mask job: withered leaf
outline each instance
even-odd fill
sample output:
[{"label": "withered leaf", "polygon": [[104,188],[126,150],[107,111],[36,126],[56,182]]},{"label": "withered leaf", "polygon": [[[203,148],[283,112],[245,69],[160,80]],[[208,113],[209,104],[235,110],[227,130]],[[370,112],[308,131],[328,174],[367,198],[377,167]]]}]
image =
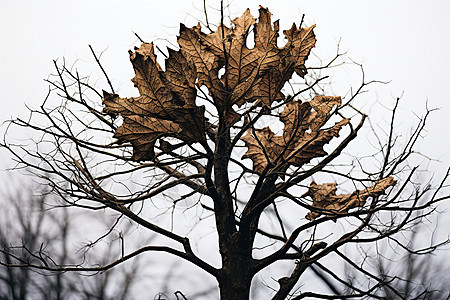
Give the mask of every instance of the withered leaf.
[{"label": "withered leaf", "polygon": [[336,214],[345,214],[351,209],[357,207],[363,207],[368,197],[377,197],[384,193],[387,188],[395,185],[396,183],[393,177],[387,177],[377,181],[374,186],[365,189],[361,191],[357,190],[350,194],[346,194],[336,195],[337,185],[336,183],[327,183],[319,185],[313,181],[310,185],[309,189],[306,195],[311,197],[313,200],[313,207],[321,209],[320,211],[311,211],[305,216],[309,220],[313,220],[323,214],[335,215]]},{"label": "withered leaf", "polygon": [[[227,126],[233,126],[242,116],[233,109],[233,105],[241,106],[247,102],[256,103],[270,109],[273,102],[284,100],[281,89],[294,72],[301,76],[306,74],[305,62],[316,41],[312,26],[308,28],[298,28],[294,25],[284,33],[288,43],[283,47],[277,47],[279,27],[278,20],[272,24],[270,11],[260,6],[258,21],[253,17],[247,9],[242,16],[233,20],[230,29],[223,24],[219,25],[215,32],[208,34],[202,32],[200,24],[191,28],[181,24],[178,40],[180,51],[168,49],[169,56],[165,61],[165,72],[157,62],[152,43],[143,43],[134,52],[130,51],[130,57],[136,75],[132,80],[139,91],[140,97],[122,98],[114,94],[104,93],[104,113],[123,116],[124,124],[114,133],[119,142],[133,144],[133,160],[153,159],[155,142],[161,137],[171,136],[188,143],[205,140],[205,126],[204,107],[196,105],[197,89],[206,86],[219,116]],[[247,44],[249,33],[253,31],[255,46],[250,49]],[[138,131],[133,136],[133,129]],[[271,153],[268,157],[276,155]]]},{"label": "withered leaf", "polygon": [[249,51],[244,65],[247,70],[245,73],[245,80],[241,80],[234,88],[231,101],[241,106],[245,101],[250,102],[259,100],[265,106],[270,107],[272,102],[283,100],[284,96],[281,92],[285,82],[290,79],[294,71],[302,77],[306,74],[306,68],[304,64],[311,50],[315,45],[316,40],[313,31],[314,25],[308,28],[296,29],[295,23],[290,30],[284,32],[288,42],[283,48],[279,48],[277,44],[279,25],[277,21],[271,24],[271,13],[266,9],[260,6],[258,22],[254,25],[255,37],[255,47]]},{"label": "withered leaf", "polygon": [[262,172],[270,161],[271,163],[281,154],[283,147],[282,141],[279,136],[276,136],[268,126],[262,129],[248,130],[246,135],[241,138],[246,144],[248,148],[247,152],[243,155],[242,159],[249,158],[253,160],[253,169],[257,172]]},{"label": "withered leaf", "polygon": [[248,8],[242,16],[233,20],[232,22],[235,26],[231,36],[233,45],[228,51],[228,55],[227,82],[231,90],[235,88],[239,83],[247,79],[251,74],[257,63],[258,58],[254,55],[252,55],[252,51],[247,47],[246,43],[250,27],[255,24],[256,19],[250,14],[250,10]]},{"label": "withered leaf", "polygon": [[170,88],[174,95],[180,99],[180,104],[189,107],[195,107],[195,100],[197,91],[195,85],[196,75],[195,66],[187,62],[186,58],[178,51],[168,48],[169,55],[169,59],[166,59],[165,64],[166,69],[165,76],[163,77],[165,84]]},{"label": "withered leaf", "polygon": [[189,63],[180,52],[169,50],[169,56],[166,60],[166,69],[164,73],[156,60],[152,44],[143,43],[135,52],[130,52],[130,58],[135,71],[135,76],[132,80],[139,91],[140,96],[131,98],[121,98],[117,95],[104,92],[104,113],[123,116],[123,123],[116,131],[114,135],[120,143],[128,142],[132,144],[133,148],[132,160],[149,160],[153,158],[155,141],[161,137],[168,136],[175,137],[186,142],[197,142],[205,139],[205,129],[204,106],[199,107],[195,105],[196,92],[195,85],[195,67]]},{"label": "withered leaf", "polygon": [[[279,29],[278,21],[271,23],[271,14],[266,8],[260,7],[258,22],[250,13],[250,9],[246,10],[242,16],[233,20],[231,29],[222,24],[212,33],[208,34],[202,33],[200,24],[189,29],[181,23],[178,41],[182,53],[195,67],[197,74],[199,87],[206,86],[213,100],[219,111],[225,111],[226,124],[233,124],[239,118],[231,107],[235,104],[241,106],[246,102],[259,102],[268,108],[273,101],[280,101],[285,98],[281,91],[286,81],[290,79],[294,72],[303,77],[306,73],[305,62],[316,41],[313,31],[314,26],[307,28],[297,29],[295,25],[285,33],[288,42],[282,49],[277,46],[278,33]],[[255,46],[251,49],[247,45],[248,33],[253,25]],[[219,71],[224,67],[224,73],[219,79]]]},{"label": "withered leaf", "polygon": [[327,154],[323,149],[324,145],[330,142],[333,137],[337,137],[342,127],[349,123],[349,119],[343,119],[330,128],[322,129],[329,117],[331,109],[336,105],[340,105],[341,101],[340,97],[317,96],[308,102],[293,101],[287,104],[280,116],[280,120],[285,124],[282,136],[275,135],[268,127],[261,129],[249,129],[246,135],[241,138],[249,149],[242,158],[250,158],[253,162],[253,169],[257,172],[262,172],[267,166],[270,161],[280,174],[284,173],[290,165],[300,167],[314,158],[324,156]]},{"label": "withered leaf", "polygon": [[181,129],[179,125],[171,121],[148,117],[135,115],[124,117],[123,125],[116,130],[115,135],[121,142],[125,141],[131,143],[133,146],[133,155],[132,159],[136,161],[150,160],[155,156],[154,149],[156,140],[160,137],[168,135],[175,135],[180,133]]},{"label": "withered leaf", "polygon": [[182,24],[180,26],[180,35],[178,39],[178,43],[181,47],[181,51],[185,58],[195,66],[197,74],[196,75],[198,79],[198,87],[205,85],[216,103],[222,103],[225,98],[225,89],[218,77],[218,73],[223,63],[223,60],[220,55],[217,55],[217,47],[212,48],[210,44],[205,42],[205,34],[200,32],[200,24],[192,28],[188,28]]}]

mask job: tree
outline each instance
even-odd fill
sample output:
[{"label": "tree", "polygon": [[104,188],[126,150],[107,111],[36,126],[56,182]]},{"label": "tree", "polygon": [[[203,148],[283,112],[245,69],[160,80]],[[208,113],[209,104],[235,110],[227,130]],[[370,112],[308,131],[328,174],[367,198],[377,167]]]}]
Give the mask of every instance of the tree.
[{"label": "tree", "polygon": [[[396,293],[400,293],[405,299],[448,299],[450,295],[450,291],[447,284],[449,277],[445,269],[446,263],[443,261],[433,259],[432,251],[415,251],[413,246],[405,250],[406,254],[397,255],[401,258],[400,264],[395,264],[392,259],[386,259],[378,258],[374,265],[378,270],[377,276],[386,282],[390,282],[394,288],[394,292],[388,286],[384,286],[379,292],[379,295],[384,297],[384,299],[399,299]],[[418,226],[408,235],[409,243],[414,245],[416,239],[420,239],[419,234],[420,226]],[[354,280],[358,277],[354,269],[349,269],[347,274],[353,274],[350,280]]]},{"label": "tree", "polygon": [[[248,299],[254,277],[277,265],[283,266],[275,285],[267,284],[273,290],[272,299],[370,297],[381,298],[378,290],[387,288],[400,298],[405,298],[389,281],[364,265],[352,264],[353,268],[372,278],[368,286],[344,281],[337,272],[327,268],[335,281],[346,286],[348,293],[331,295],[299,288],[303,275],[329,257],[351,263],[342,251],[345,246],[375,244],[384,239],[408,248],[401,235],[434,211],[434,205],[449,198],[442,194],[448,173],[439,184],[422,186],[416,182],[417,168],[409,165],[430,110],[423,117],[409,139],[401,145],[395,131],[396,102],[384,142],[381,134],[374,135],[372,142],[380,144],[369,166],[358,154],[349,160],[344,151],[350,151],[357,135],[362,132],[368,116],[353,106],[353,101],[371,81],[365,81],[346,98],[320,93],[327,90],[323,82],[328,77],[309,71],[326,69],[334,62],[310,69],[305,64],[316,41],[313,26],[303,28],[303,22],[283,32],[287,42],[282,48],[278,46],[279,22],[272,23],[269,10],[261,6],[257,21],[248,11],[225,26],[222,8],[220,25],[215,29],[207,22],[210,33],[204,33],[200,25],[189,28],[181,24],[178,40],[179,50],[167,49],[168,55],[152,43],[144,43],[129,54],[136,75],[132,80],[139,92],[139,97],[122,98],[116,93],[96,54],[92,51],[108,82],[110,91],[100,91],[77,72],[55,62],[57,75],[48,79],[51,86],[49,96],[31,120],[15,120],[11,123],[41,132],[35,149],[5,142],[1,145],[10,150],[20,166],[31,168],[70,206],[99,211],[115,211],[118,219],[127,219],[138,227],[159,235],[162,239],[128,252],[122,251],[118,259],[100,266],[67,267],[44,259],[35,263],[2,264],[12,267],[29,267],[53,271],[104,271],[146,252],[165,252],[195,265],[217,281],[221,299]],[[214,264],[201,248],[195,249],[192,242],[210,225],[214,225],[220,262]],[[50,95],[56,92],[62,101],[55,106],[49,106]],[[289,95],[285,88],[296,81],[302,84]],[[155,48],[165,57],[165,68],[158,63]],[[338,193],[338,189],[352,191],[345,194]]]},{"label": "tree", "polygon": [[[3,207],[1,212],[0,247],[1,262],[8,264],[20,263],[25,264],[42,263],[44,259],[51,259],[45,256],[46,253],[52,253],[51,262],[63,265],[76,264],[77,259],[71,251],[70,246],[77,223],[74,219],[74,215],[69,215],[66,207],[60,211],[50,210],[51,197],[46,191],[36,187],[33,192],[32,188],[19,190],[14,194],[3,195],[8,204]],[[44,270],[34,270],[30,268],[22,268],[18,269],[0,267],[0,299],[4,300],[47,299],[130,299],[132,285],[136,280],[137,264],[133,264],[130,268],[123,268],[113,269],[93,277],[73,272],[69,273],[51,272]],[[115,255],[106,251],[96,253],[99,257],[103,257],[103,261]],[[84,258],[80,256],[79,260],[92,261],[96,259],[82,251]],[[114,285],[119,279],[122,285]],[[88,247],[93,247],[94,242]]]}]

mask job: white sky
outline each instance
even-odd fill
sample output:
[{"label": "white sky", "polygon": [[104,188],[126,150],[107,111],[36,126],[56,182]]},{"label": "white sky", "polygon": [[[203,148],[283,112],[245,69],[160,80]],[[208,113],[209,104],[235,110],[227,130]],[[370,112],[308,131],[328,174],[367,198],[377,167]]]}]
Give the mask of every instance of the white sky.
[{"label": "white sky", "polygon": [[[379,101],[388,106],[392,104],[393,98],[404,92],[403,108],[406,117],[401,121],[412,126],[415,120],[408,112],[423,113],[427,99],[430,107],[441,107],[430,123],[430,131],[423,149],[432,156],[450,160],[448,153],[450,129],[442,124],[450,113],[449,105],[450,91],[447,87],[450,82],[450,36],[447,31],[450,27],[450,1],[388,1],[382,0],[348,1],[327,1],[323,0],[307,1],[232,1],[230,12],[233,18],[240,15],[248,6],[256,17],[259,4],[268,7],[273,14],[273,19],[281,19],[281,30],[288,29],[293,21],[299,22],[304,12],[307,25],[317,24],[316,33],[318,37],[316,52],[325,57],[334,56],[337,42],[341,37],[341,49],[348,50],[349,57],[363,64],[369,79],[392,81],[388,86],[373,86],[372,90]],[[52,59],[65,60],[70,65],[76,61],[81,74],[92,74],[94,78],[103,79],[89,51],[88,43],[98,51],[106,50],[102,57],[105,67],[117,90],[124,96],[134,92],[130,80],[133,74],[127,51],[139,44],[133,32],[138,33],[145,41],[152,41],[158,38],[174,41],[180,21],[191,27],[196,24],[195,18],[203,20],[203,0],[127,1],[69,1],[65,0],[17,1],[2,0],[0,6],[0,99],[2,106],[0,113],[1,121],[20,115],[25,117],[27,113],[24,104],[39,107],[49,88],[43,80],[54,71]],[[217,15],[210,9],[210,22],[217,21]],[[218,1],[208,1],[208,5],[218,8]]]}]

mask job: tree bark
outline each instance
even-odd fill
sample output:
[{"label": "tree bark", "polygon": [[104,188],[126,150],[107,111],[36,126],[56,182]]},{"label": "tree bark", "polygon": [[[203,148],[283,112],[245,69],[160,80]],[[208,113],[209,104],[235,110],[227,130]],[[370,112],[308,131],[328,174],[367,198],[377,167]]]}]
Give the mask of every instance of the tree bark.
[{"label": "tree bark", "polygon": [[228,173],[228,166],[230,158],[230,130],[226,125],[224,119],[219,122],[218,134],[214,156],[214,182],[218,195],[214,201],[216,222],[219,239],[219,249],[222,259],[222,267],[219,275],[217,279],[219,284],[220,296],[220,300],[249,300],[251,282],[253,275],[253,268],[252,249],[247,237],[243,241],[242,234],[236,229],[235,214],[233,208],[233,202],[231,194]]},{"label": "tree bark", "polygon": [[[223,259],[223,267],[221,271],[221,275],[218,280],[219,281],[220,299],[223,300],[248,300],[250,295],[250,288],[253,275],[252,268],[252,258],[248,256],[248,254],[239,253],[235,251],[227,251]],[[235,249],[240,248],[235,246]]]},{"label": "tree bark", "polygon": [[[232,277],[233,279],[219,283],[220,293],[220,300],[248,300],[249,298],[251,280],[249,281],[243,281],[238,275],[236,278]],[[239,279],[239,280],[234,279]]]}]

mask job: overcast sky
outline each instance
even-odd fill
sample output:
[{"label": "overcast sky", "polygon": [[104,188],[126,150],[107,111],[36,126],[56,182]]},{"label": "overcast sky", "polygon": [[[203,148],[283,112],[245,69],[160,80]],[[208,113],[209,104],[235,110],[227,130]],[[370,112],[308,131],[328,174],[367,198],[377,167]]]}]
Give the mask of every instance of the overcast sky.
[{"label": "overcast sky", "polygon": [[[365,101],[376,101],[391,108],[394,98],[404,93],[399,122],[407,129],[418,121],[414,114],[423,115],[427,101],[430,108],[441,108],[431,119],[427,136],[422,142],[421,150],[429,156],[442,159],[442,164],[434,170],[441,172],[449,165],[450,157],[450,58],[450,17],[450,0],[415,1],[393,0],[340,0],[314,0],[240,1],[234,0],[229,9],[232,18],[239,16],[248,6],[255,17],[259,5],[269,8],[273,15],[273,20],[281,19],[281,30],[288,29],[294,21],[298,24],[303,13],[307,25],[316,24],[317,43],[315,53],[329,59],[336,53],[336,45],[340,39],[340,49],[348,52],[348,57],[363,64],[367,78],[392,82],[387,85],[375,85]],[[97,78],[99,88],[108,88],[89,50],[89,44],[97,51],[104,51],[101,60],[118,93],[124,97],[136,92],[130,80],[134,76],[127,51],[140,44],[133,32],[137,33],[146,41],[175,42],[180,21],[190,27],[195,25],[199,19],[204,21],[203,0],[128,1],[100,0],[14,1],[0,0],[0,99],[1,103],[0,122],[18,116],[27,117],[26,104],[32,107],[39,107],[48,92],[48,84],[43,81],[54,69],[52,60],[56,59],[60,62],[64,59],[69,66],[75,63],[81,75],[90,75],[94,82]],[[219,1],[206,1],[211,23],[217,22],[217,10]],[[375,110],[370,113],[384,115],[386,110]],[[373,109],[369,102],[365,111]],[[338,77],[332,81],[340,82]]]},{"label": "overcast sky", "polygon": [[[298,23],[304,13],[306,25],[316,24],[317,41],[315,52],[326,58],[335,55],[337,41],[341,40],[341,49],[347,51],[349,57],[363,65],[369,79],[392,81],[388,86],[373,86],[373,101],[377,100],[387,106],[392,105],[393,99],[403,93],[404,124],[414,124],[414,115],[406,112],[423,114],[427,100],[429,107],[441,107],[440,111],[435,114],[423,149],[435,157],[449,161],[447,153],[450,126],[443,124],[449,116],[450,82],[450,36],[447,32],[450,28],[450,1],[379,1],[319,1],[255,1],[231,1],[230,13],[232,18],[239,16],[248,6],[256,17],[258,5],[269,7],[274,19],[281,19],[281,29],[287,29],[294,21]],[[137,33],[145,40],[167,39],[174,42],[181,21],[188,26],[196,25],[197,19],[204,20],[203,1],[196,0],[134,1],[48,1],[2,1],[0,8],[0,92],[1,105],[0,116],[1,121],[18,115],[26,116],[25,103],[34,107],[39,106],[47,93],[48,86],[43,80],[54,71],[52,59],[64,59],[70,65],[75,62],[81,74],[102,77],[89,51],[88,44],[98,51],[104,51],[102,61],[117,90],[123,95],[135,92],[130,81],[133,74],[127,51],[139,44],[133,32]],[[217,21],[217,15],[212,8],[218,8],[218,1],[207,1],[211,22]]]}]

